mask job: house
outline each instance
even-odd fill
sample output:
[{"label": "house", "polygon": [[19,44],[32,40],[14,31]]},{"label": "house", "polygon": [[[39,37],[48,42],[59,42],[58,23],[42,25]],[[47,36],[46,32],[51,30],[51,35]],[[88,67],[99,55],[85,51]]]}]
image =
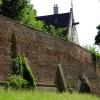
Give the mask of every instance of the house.
[{"label": "house", "polygon": [[50,15],[43,16],[39,16],[38,15],[37,20],[41,20],[42,21],[47,25],[51,25],[55,26],[56,30],[58,28],[68,28],[68,32],[67,30],[66,34],[68,37],[69,41],[71,41],[77,44],[79,44],[78,35],[77,34],[76,25],[80,23],[77,22],[76,24],[74,20],[73,10],[73,6],[70,10],[70,12],[64,13],[59,14],[58,11],[59,13],[58,9],[58,5],[56,3],[53,8],[54,14]]}]

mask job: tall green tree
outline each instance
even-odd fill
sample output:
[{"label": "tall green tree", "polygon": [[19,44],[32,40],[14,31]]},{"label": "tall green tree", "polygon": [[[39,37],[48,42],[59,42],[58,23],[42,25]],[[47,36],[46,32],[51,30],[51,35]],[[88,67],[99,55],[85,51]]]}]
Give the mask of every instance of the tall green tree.
[{"label": "tall green tree", "polygon": [[27,4],[27,5],[23,7],[23,9],[18,12],[18,16],[15,17],[15,19],[22,23],[23,23],[28,26],[30,26],[38,30],[42,31],[43,29],[43,25],[45,24],[41,21],[37,21],[36,18],[36,11],[37,10],[33,9],[33,5]]},{"label": "tall green tree", "polygon": [[34,6],[30,4],[30,0],[2,0],[1,9],[0,7],[1,11],[1,14],[8,17],[18,21],[28,26],[30,26],[41,31],[43,30],[43,22],[41,21],[36,21],[36,10],[32,7]]},{"label": "tall green tree", "polygon": [[98,26],[97,27],[98,31],[96,36],[95,39],[95,44],[100,45],[100,25]]},{"label": "tall green tree", "polygon": [[2,0],[0,0],[0,6],[2,4]]},{"label": "tall green tree", "polygon": [[25,6],[29,4],[29,0],[2,0],[1,14],[2,14],[13,19],[17,16],[18,16],[18,14]]}]

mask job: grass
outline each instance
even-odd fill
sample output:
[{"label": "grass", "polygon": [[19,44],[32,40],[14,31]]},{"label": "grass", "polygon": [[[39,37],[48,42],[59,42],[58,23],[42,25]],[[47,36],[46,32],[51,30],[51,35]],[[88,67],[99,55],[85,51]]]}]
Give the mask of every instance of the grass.
[{"label": "grass", "polygon": [[55,93],[53,92],[54,93],[50,92],[41,92],[37,91],[39,92],[35,91],[21,91],[7,90],[9,91],[5,90],[7,91],[3,90],[0,90],[0,100],[100,100],[100,97],[98,97],[94,95],[83,94],[73,93],[72,94],[68,93]]}]

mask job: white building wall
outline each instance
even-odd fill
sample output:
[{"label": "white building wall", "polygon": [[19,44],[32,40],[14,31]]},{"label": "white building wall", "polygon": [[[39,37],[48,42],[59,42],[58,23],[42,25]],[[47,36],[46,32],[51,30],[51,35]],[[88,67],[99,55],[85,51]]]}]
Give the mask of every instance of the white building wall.
[{"label": "white building wall", "polygon": [[68,36],[68,40],[75,43],[75,44],[79,44],[79,41],[76,27],[77,26],[73,25],[74,20],[73,22],[74,19],[73,14],[73,9],[71,7],[70,12],[70,16],[69,27]]}]

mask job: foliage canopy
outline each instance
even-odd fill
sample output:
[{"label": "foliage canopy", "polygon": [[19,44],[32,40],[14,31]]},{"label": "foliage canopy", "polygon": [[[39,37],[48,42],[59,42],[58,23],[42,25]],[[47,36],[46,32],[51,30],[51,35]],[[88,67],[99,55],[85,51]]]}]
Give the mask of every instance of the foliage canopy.
[{"label": "foliage canopy", "polygon": [[43,22],[39,21],[36,21],[36,10],[32,7],[34,6],[30,4],[30,0],[1,0],[2,3],[0,3],[0,13],[5,16],[11,18],[20,22],[26,25],[34,28],[40,30],[43,28]]},{"label": "foliage canopy", "polygon": [[95,44],[100,45],[100,24],[98,27],[97,25],[98,32],[95,38]]},{"label": "foliage canopy", "polygon": [[30,0],[0,0],[0,13],[5,16],[18,21],[19,22],[31,27],[37,29],[39,31],[45,32],[49,33],[54,36],[61,37],[64,39],[67,39],[68,40],[66,37],[67,32],[67,28],[59,28],[57,29],[52,25],[47,26],[43,21],[37,21],[36,18],[36,10],[35,10],[33,5],[31,3],[30,5]]}]

